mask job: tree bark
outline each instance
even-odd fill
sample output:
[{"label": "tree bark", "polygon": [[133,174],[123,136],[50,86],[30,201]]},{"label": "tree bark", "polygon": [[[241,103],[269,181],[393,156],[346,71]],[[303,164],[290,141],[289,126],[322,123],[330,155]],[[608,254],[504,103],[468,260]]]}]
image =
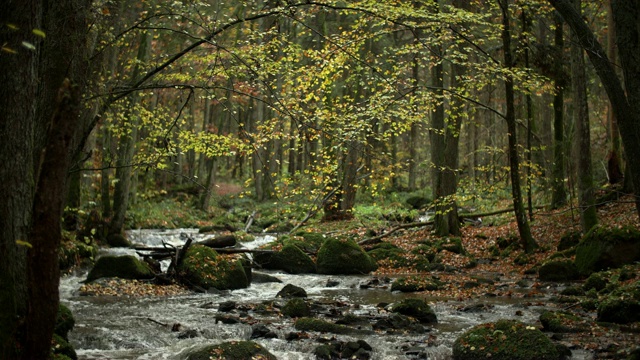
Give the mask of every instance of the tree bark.
[{"label": "tree bark", "polygon": [[[505,82],[506,110],[506,118],[508,134],[508,153],[512,186],[512,194],[517,224],[523,249],[528,253],[532,252],[537,246],[537,245],[531,234],[530,228],[522,198],[519,171],[519,158],[516,131],[516,124],[514,98],[514,89],[513,78],[507,74]],[[508,6],[508,0],[498,0],[502,11],[502,20],[503,28],[502,33],[504,60],[504,66],[508,68],[513,67],[513,57],[511,51],[511,45],[510,18]]]},{"label": "tree bark", "polygon": [[[571,59],[572,89],[573,87],[574,108],[573,115],[576,128],[576,144],[575,153],[577,158],[578,182],[578,200],[581,218],[581,223],[584,234],[597,224],[597,216],[596,209],[594,205],[595,198],[595,194],[592,171],[591,156],[589,120],[585,65],[583,51],[574,32],[572,32]],[[574,4],[575,8],[581,11],[581,0],[574,0]]]},{"label": "tree bark", "polygon": [[[563,206],[567,203],[567,192],[565,182],[565,164],[564,141],[564,88],[565,84],[564,77],[564,71],[562,71],[562,65],[556,65],[556,71],[554,71],[554,81],[556,92],[553,99],[554,119],[553,123],[554,127],[553,157],[552,184],[552,199],[551,204],[552,208],[556,209]],[[556,27],[554,36],[555,48],[557,56],[556,64],[563,64],[564,37],[563,36],[563,21],[557,18],[555,23]]]}]

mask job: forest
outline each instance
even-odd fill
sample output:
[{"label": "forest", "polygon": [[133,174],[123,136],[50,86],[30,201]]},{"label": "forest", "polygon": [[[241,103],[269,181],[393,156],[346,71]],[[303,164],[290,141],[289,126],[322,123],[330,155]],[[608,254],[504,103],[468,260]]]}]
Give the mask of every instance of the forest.
[{"label": "forest", "polygon": [[[0,281],[0,358],[49,358],[59,301],[60,263],[70,237],[95,248],[125,241],[134,229],[206,228],[238,235],[265,232],[295,236],[299,231],[348,232],[367,252],[383,243],[416,245],[412,238],[457,239],[470,248],[483,236],[514,239],[523,268],[538,268],[562,238],[572,231],[586,240],[603,229],[627,229],[635,235],[640,225],[640,154],[640,1],[636,0],[449,0],[381,1],[359,0],[154,1],[64,0],[52,3],[35,0],[0,4],[0,155],[1,251]],[[405,273],[431,274],[412,264],[372,256],[378,263],[378,274]],[[617,267],[640,262],[640,237],[632,237],[624,255],[615,255]],[[635,287],[633,308],[640,308],[638,280],[628,279]],[[583,281],[589,276],[575,259],[581,274],[569,280]]]}]

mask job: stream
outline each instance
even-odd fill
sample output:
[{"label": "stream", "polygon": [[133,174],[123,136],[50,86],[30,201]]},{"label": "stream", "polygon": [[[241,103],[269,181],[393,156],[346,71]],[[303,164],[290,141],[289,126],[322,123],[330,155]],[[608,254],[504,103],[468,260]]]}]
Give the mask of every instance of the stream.
[{"label": "stream", "polygon": [[[87,273],[80,272],[62,277],[60,287],[61,302],[70,308],[76,319],[75,327],[68,336],[80,359],[184,359],[190,352],[203,346],[231,340],[249,340],[252,333],[252,326],[244,323],[224,324],[215,320],[220,302],[235,301],[240,309],[247,305],[240,315],[246,322],[265,324],[279,336],[272,339],[254,339],[281,360],[310,359],[315,347],[319,345],[317,337],[287,341],[284,336],[294,330],[292,319],[254,312],[250,306],[274,299],[286,283],[304,288],[314,302],[337,304],[341,313],[363,316],[377,315],[384,310],[376,305],[383,303],[392,303],[410,297],[419,297],[428,301],[437,315],[438,324],[426,326],[427,332],[423,334],[378,334],[353,336],[326,334],[318,335],[326,340],[335,337],[344,341],[362,339],[373,347],[371,359],[427,359],[440,360],[451,359],[451,348],[454,341],[462,332],[475,325],[506,318],[534,324],[545,307],[531,304],[531,299],[492,297],[462,301],[431,298],[421,294],[393,293],[384,288],[365,289],[360,286],[369,282],[374,276],[334,276],[310,274],[293,275],[282,272],[263,271],[280,279],[282,283],[253,283],[245,289],[212,293],[192,293],[168,297],[80,296],[78,290]],[[161,247],[163,241],[173,245],[183,245],[180,233],[186,233],[196,241],[201,240],[206,236],[197,233],[197,229],[179,229],[175,230],[132,230],[127,235],[133,243]],[[273,236],[264,235],[249,243],[242,243],[243,247],[254,248],[274,240]],[[134,249],[103,249],[100,254],[135,254]],[[572,360],[591,360],[591,354],[574,350]],[[464,307],[483,303],[472,311],[460,311]],[[189,330],[197,337],[180,336]],[[541,304],[546,300],[538,298],[534,303]]]}]

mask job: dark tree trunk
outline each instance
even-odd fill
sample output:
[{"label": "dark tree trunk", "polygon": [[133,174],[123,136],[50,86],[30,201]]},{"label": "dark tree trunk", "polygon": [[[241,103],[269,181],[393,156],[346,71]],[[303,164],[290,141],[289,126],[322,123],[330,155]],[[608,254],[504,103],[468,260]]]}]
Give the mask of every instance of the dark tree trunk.
[{"label": "dark tree trunk", "polygon": [[[554,160],[552,174],[552,199],[551,204],[552,208],[558,208],[567,204],[567,194],[565,182],[565,164],[564,141],[564,89],[565,83],[562,65],[556,65],[556,69],[554,72],[556,93],[553,100],[554,116],[554,129],[553,156]],[[563,64],[563,52],[564,48],[563,27],[563,21],[560,19],[556,19],[555,40],[556,53],[557,55],[556,64]]]},{"label": "dark tree trunk", "polygon": [[[571,69],[574,106],[573,116],[576,129],[576,146],[575,151],[577,159],[578,181],[578,200],[581,218],[582,229],[584,234],[597,224],[597,215],[595,205],[595,192],[593,180],[591,159],[590,136],[589,120],[585,65],[582,46],[579,43],[574,32],[572,32],[571,59]],[[581,9],[581,0],[574,0],[574,5],[576,9]]]},{"label": "dark tree trunk", "polygon": [[[523,249],[528,253],[532,252],[537,246],[537,245],[531,234],[530,228],[522,198],[519,171],[519,158],[516,131],[516,124],[514,100],[514,86],[512,77],[507,75],[505,80],[506,112],[506,118],[508,134],[508,153],[512,186],[512,194],[517,224]],[[508,3],[508,0],[498,0],[502,11],[502,15],[503,29],[502,34],[504,58],[504,66],[508,68],[513,67],[513,57],[511,51],[511,38]]]}]

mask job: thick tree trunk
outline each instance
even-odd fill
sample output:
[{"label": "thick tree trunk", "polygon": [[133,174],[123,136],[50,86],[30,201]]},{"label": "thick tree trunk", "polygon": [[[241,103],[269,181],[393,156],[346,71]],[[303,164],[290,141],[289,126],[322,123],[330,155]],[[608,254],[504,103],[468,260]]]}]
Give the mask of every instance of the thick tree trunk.
[{"label": "thick tree trunk", "polygon": [[[512,186],[512,194],[517,224],[523,249],[528,253],[532,252],[537,246],[537,245],[531,234],[530,228],[522,198],[519,171],[519,158],[516,131],[516,124],[514,100],[514,86],[512,77],[507,75],[505,80],[506,112],[506,118],[508,134],[508,153],[510,165],[510,170]],[[511,38],[508,3],[508,0],[498,0],[502,11],[502,19],[503,27],[502,34],[504,58],[504,66],[508,68],[513,67],[513,59],[511,51]]]},{"label": "thick tree trunk", "polygon": [[35,183],[33,149],[36,106],[33,100],[37,97],[38,81],[38,63],[39,51],[29,51],[20,46],[23,40],[39,45],[41,41],[30,33],[32,29],[41,28],[41,19],[42,5],[40,1],[26,1],[22,2],[2,2],[0,6],[0,24],[12,23],[18,27],[18,31],[0,31],[0,46],[15,50],[15,54],[1,53],[0,58],[0,128],[0,186],[0,204],[3,204],[0,213],[0,253],[2,257],[0,264],[0,332],[0,358],[7,359],[18,358],[18,349],[23,346],[17,327],[24,321],[28,305],[26,273],[26,255]]}]

